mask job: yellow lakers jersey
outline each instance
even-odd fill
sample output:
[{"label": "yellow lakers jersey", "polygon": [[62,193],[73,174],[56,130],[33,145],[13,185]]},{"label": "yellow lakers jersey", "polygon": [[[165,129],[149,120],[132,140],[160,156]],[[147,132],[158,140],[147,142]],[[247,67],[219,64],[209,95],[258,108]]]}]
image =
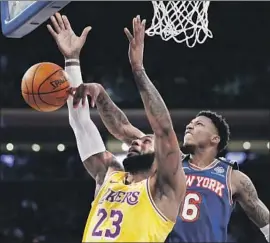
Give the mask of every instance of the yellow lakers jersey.
[{"label": "yellow lakers jersey", "polygon": [[175,223],[169,220],[164,216],[160,212],[155,205],[151,197],[148,180],[144,180],[140,182],[129,185],[124,184],[125,176],[125,172],[114,172],[107,178],[92,204],[92,206],[85,228],[83,238],[83,243],[94,242],[164,242],[166,238],[171,231]]}]

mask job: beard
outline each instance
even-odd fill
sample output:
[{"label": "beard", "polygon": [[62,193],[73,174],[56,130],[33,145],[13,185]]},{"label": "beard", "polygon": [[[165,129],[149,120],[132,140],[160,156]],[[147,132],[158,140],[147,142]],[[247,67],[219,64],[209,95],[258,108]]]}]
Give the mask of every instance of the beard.
[{"label": "beard", "polygon": [[130,173],[133,174],[137,174],[141,172],[148,172],[152,167],[154,160],[154,153],[147,153],[149,154],[136,155],[130,156],[124,159],[123,164],[125,171]]}]

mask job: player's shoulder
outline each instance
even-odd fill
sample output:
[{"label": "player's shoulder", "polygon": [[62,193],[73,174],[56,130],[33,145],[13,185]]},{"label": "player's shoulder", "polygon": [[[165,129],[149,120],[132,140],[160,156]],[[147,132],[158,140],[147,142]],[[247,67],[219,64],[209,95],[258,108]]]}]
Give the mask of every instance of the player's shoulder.
[{"label": "player's shoulder", "polygon": [[125,177],[126,173],[124,171],[118,170],[111,170],[113,171],[109,171],[106,175],[104,182],[105,183],[113,184],[118,183]]},{"label": "player's shoulder", "polygon": [[227,159],[223,157],[219,157],[216,159],[220,160],[218,161],[224,164],[224,165],[231,166],[233,170],[239,170],[239,167],[237,161]]},{"label": "player's shoulder", "polygon": [[236,197],[236,195],[240,196],[244,194],[248,191],[252,191],[256,189],[255,188],[251,179],[251,178],[244,173],[238,170],[233,170],[231,176],[231,184],[233,189],[234,187],[234,193],[233,193]]}]

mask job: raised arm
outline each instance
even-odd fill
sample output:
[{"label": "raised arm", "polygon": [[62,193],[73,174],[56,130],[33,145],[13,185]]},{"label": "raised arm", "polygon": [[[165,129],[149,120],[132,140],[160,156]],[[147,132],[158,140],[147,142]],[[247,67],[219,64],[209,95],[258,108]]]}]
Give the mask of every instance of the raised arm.
[{"label": "raised arm", "polygon": [[101,118],[104,124],[110,133],[116,138],[130,145],[133,140],[144,136],[144,133],[132,125],[129,121],[127,117],[122,110],[119,109],[109,96],[105,90],[100,84],[94,83],[89,83],[87,84],[81,84],[77,89],[77,95],[74,100],[74,105],[76,106],[80,103],[81,99],[83,103],[85,102],[87,95],[91,96],[91,105],[93,108],[95,104],[96,106]]},{"label": "raised arm", "polygon": [[[114,103],[103,88],[99,86],[100,91],[96,103],[99,113],[104,124],[111,134],[120,140],[129,144],[130,144],[132,140],[136,139],[144,135],[141,131],[133,126],[129,121],[126,116]],[[66,16],[61,16],[58,12],[51,20],[55,30],[48,24],[48,29],[56,41],[60,51],[64,54],[65,58],[70,60],[69,65],[72,66],[79,66],[80,69],[79,58],[81,49],[84,44],[91,27],[86,27],[80,37],[76,36],[71,27]],[[78,98],[85,98],[77,96],[77,98],[74,103],[78,105],[80,101]],[[80,94],[82,95],[86,93],[81,90]],[[61,30],[61,38],[59,41],[59,34]],[[70,40],[70,43],[66,42],[66,40]],[[81,73],[79,74],[81,78]]]},{"label": "raised arm", "polygon": [[269,210],[259,198],[256,190],[252,182],[248,176],[239,171],[233,171],[232,176],[232,184],[235,189],[235,193],[234,194],[235,198],[239,203],[249,218],[256,224],[258,228],[260,228],[262,232],[265,236],[269,243],[269,221],[270,219]]},{"label": "raised arm", "polygon": [[[107,152],[101,137],[95,125],[90,117],[90,111],[88,101],[85,102],[85,107],[81,106],[76,109],[73,108],[73,99],[70,95],[67,102],[69,114],[69,122],[74,132],[79,153],[85,167],[89,173],[96,181],[97,186],[96,191],[97,193],[105,178],[106,174],[116,170],[122,170],[122,166],[117,161],[111,153]],[[51,17],[52,24],[54,29],[48,24],[48,29],[54,38],[61,52],[65,58],[65,69],[69,76],[69,81],[72,86],[79,86],[82,82],[79,59],[80,52],[85,42],[87,35],[90,30],[90,26],[85,29],[80,37],[75,35],[66,16],[61,16],[58,12],[55,16]]]},{"label": "raised arm", "polygon": [[144,35],[145,31],[145,20],[141,21],[139,16],[133,19],[133,31],[134,37],[125,27],[125,32],[130,42],[129,49],[129,57],[135,81],[139,90],[145,108],[146,114],[155,136],[155,158],[158,166],[156,179],[157,178],[156,185],[163,190],[161,192],[165,195],[171,198],[176,196],[180,199],[184,196],[186,183],[184,173],[181,162],[181,153],[170,115],[168,110],[161,96],[153,84],[148,77],[143,66]]},{"label": "raised arm", "polygon": [[108,130],[113,136],[129,145],[130,145],[132,141],[139,138],[144,136],[145,134],[137,128],[132,125],[129,121],[127,117],[122,110],[120,110],[112,100],[102,86],[100,84],[100,89],[101,91],[97,99],[96,105],[101,118],[104,124]]}]

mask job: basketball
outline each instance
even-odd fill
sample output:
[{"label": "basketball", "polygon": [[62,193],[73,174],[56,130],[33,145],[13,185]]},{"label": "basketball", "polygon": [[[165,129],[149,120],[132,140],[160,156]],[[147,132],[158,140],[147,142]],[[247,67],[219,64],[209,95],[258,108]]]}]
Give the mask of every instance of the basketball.
[{"label": "basketball", "polygon": [[62,107],[66,103],[68,96],[69,83],[67,80],[65,72],[61,67],[56,64],[47,62],[43,62],[34,65],[27,70],[23,77],[21,85],[21,89],[22,95],[25,101],[29,106],[38,111],[45,112],[49,112],[54,111]]}]

